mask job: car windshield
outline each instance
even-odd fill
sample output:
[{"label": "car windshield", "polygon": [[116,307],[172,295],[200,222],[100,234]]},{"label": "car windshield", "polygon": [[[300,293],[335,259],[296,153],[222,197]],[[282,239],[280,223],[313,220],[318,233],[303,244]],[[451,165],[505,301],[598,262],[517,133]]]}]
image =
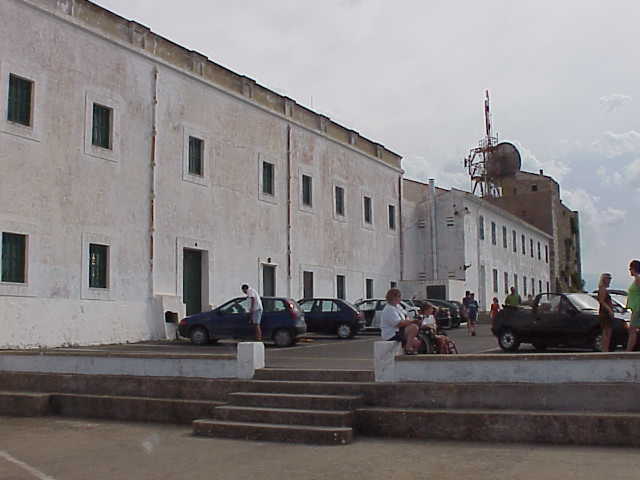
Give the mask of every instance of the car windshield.
[{"label": "car windshield", "polygon": [[567,294],[566,296],[571,302],[576,307],[581,310],[599,310],[599,305],[598,301],[588,294],[582,293],[576,293],[574,294]]}]

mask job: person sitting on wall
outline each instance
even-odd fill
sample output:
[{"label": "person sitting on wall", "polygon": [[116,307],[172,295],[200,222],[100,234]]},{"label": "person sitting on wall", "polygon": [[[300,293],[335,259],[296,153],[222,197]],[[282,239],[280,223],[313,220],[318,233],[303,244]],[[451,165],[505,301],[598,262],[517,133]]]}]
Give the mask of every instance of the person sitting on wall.
[{"label": "person sitting on wall", "polygon": [[385,298],[387,302],[382,312],[381,329],[381,336],[383,340],[401,342],[405,350],[405,353],[410,355],[416,354],[419,346],[419,342],[416,338],[418,331],[418,326],[411,320],[407,318],[406,313],[400,305],[402,296],[400,290],[396,288],[392,288],[387,293]]}]

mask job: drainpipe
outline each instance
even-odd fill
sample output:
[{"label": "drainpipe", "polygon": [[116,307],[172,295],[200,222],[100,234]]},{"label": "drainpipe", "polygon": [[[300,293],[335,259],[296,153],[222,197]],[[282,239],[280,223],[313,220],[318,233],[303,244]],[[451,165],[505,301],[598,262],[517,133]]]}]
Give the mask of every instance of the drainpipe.
[{"label": "drainpipe", "polygon": [[438,280],[438,268],[437,245],[437,236],[436,213],[436,196],[435,179],[432,178],[428,180],[429,185],[430,203],[430,221],[431,229],[430,227],[431,239],[431,252],[432,270],[433,280]]},{"label": "drainpipe", "polygon": [[399,240],[400,258],[400,280],[404,280],[404,241],[403,228],[402,205],[403,196],[402,194],[403,182],[403,178],[401,174],[398,178],[398,223]]},{"label": "drainpipe", "polygon": [[290,298],[292,294],[292,158],[292,154],[291,150],[292,146],[292,137],[291,126],[287,124],[287,144],[286,148],[287,164],[287,230],[286,234],[287,250],[287,294]]},{"label": "drainpipe", "polygon": [[159,72],[157,67],[153,68],[153,89],[152,112],[152,129],[151,152],[150,164],[151,168],[150,203],[150,257],[151,285],[152,297],[154,293],[154,261],[155,247],[156,225],[156,195],[155,191],[156,181],[156,165],[157,121],[158,89],[158,82]]}]

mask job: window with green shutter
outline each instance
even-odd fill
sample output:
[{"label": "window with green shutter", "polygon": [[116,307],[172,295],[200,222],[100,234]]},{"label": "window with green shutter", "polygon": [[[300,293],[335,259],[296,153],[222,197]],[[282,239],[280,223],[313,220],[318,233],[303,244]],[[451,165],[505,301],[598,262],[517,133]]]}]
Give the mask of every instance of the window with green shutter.
[{"label": "window with green shutter", "polygon": [[204,142],[202,139],[190,136],[189,139],[189,160],[188,162],[189,174],[194,175],[203,176],[203,162]]},{"label": "window with green shutter", "polygon": [[339,186],[335,186],[335,205],[336,215],[341,216],[345,216],[344,199],[344,189]]},{"label": "window with green shutter", "polygon": [[263,172],[262,190],[263,194],[270,195],[274,195],[274,164],[267,162],[263,162]]},{"label": "window with green shutter", "polygon": [[106,149],[112,149],[112,117],[113,111],[111,108],[94,103],[93,106],[92,142],[93,145]]},{"label": "window with green shutter", "polygon": [[17,123],[26,126],[31,126],[33,82],[29,80],[10,74],[9,83],[7,118],[8,121]]},{"label": "window with green shutter", "polygon": [[89,288],[99,288],[104,289],[108,288],[108,259],[109,248],[108,246],[97,244],[89,244]]},{"label": "window with green shutter", "polygon": [[[372,202],[370,197],[365,196],[364,198],[363,196],[363,204],[364,222],[368,224],[372,224]],[[370,298],[372,297],[368,297],[366,298]]]},{"label": "window with green shutter", "polygon": [[2,263],[1,282],[26,283],[26,255],[27,235],[3,232],[2,235]]}]

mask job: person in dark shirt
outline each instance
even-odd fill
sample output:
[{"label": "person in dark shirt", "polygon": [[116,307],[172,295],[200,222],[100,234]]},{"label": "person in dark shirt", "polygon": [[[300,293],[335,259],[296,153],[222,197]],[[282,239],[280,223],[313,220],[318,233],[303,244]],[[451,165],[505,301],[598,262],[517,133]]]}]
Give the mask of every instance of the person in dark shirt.
[{"label": "person in dark shirt", "polygon": [[476,329],[477,319],[479,307],[478,303],[474,297],[474,293],[470,293],[469,299],[467,303],[467,308],[468,316],[467,325],[468,333],[472,336],[476,336]]}]

